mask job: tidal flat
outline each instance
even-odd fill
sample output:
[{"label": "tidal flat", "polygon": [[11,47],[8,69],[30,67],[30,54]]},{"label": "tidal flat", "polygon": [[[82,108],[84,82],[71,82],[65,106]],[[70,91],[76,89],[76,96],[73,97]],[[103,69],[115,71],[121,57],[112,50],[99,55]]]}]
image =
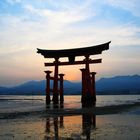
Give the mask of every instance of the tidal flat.
[{"label": "tidal flat", "polygon": [[20,100],[21,97],[16,98],[11,96],[12,100],[5,100],[9,97],[3,97],[0,102],[3,106],[0,107],[0,140],[81,140],[127,140],[140,140],[140,100],[139,96],[134,97],[125,96],[123,101],[123,97],[114,97],[110,96],[100,97],[97,96],[97,104],[95,107],[87,108],[81,108],[81,104],[79,100],[79,97],[75,96],[76,97],[66,97],[65,103],[63,108],[55,108],[51,104],[47,109],[45,106],[44,97],[33,97],[32,96],[32,100],[26,99],[31,97],[26,97],[24,101],[23,98]]},{"label": "tidal flat", "polygon": [[24,117],[16,119],[2,120],[0,120],[0,139],[3,140],[54,140],[52,139],[59,140],[68,140],[66,139],[74,140],[78,140],[79,139],[84,140],[88,139],[95,140],[115,140],[113,139],[120,140],[139,140],[140,138],[140,116],[138,115],[119,114],[109,115],[102,115],[82,114],[84,115],[69,116],[45,117],[34,116],[30,117]]}]

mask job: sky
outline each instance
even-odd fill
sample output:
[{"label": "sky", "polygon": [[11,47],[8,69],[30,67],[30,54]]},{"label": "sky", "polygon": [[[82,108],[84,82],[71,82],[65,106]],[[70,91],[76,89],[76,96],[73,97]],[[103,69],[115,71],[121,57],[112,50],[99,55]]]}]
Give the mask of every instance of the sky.
[{"label": "sky", "polygon": [[[97,72],[96,76],[97,80],[103,77],[112,77],[118,75],[131,75],[140,74],[140,0],[90,0],[0,0],[0,86],[12,86],[32,80],[41,80],[45,79],[45,75],[44,70],[53,70],[53,68],[44,67],[44,62],[53,62],[53,59],[44,59],[41,55],[36,53],[38,48],[45,49],[64,49],[85,47],[100,44],[111,41],[110,48],[108,51],[104,51],[101,55],[95,56],[91,56],[91,58],[102,58],[102,64],[91,64],[90,70]],[[65,80],[80,81],[81,77],[81,73],[79,69],[85,67],[82,65],[80,66],[68,66],[60,67],[60,72],[65,74]],[[79,57],[75,60],[82,60],[84,57]],[[66,59],[61,60],[65,61]]]}]

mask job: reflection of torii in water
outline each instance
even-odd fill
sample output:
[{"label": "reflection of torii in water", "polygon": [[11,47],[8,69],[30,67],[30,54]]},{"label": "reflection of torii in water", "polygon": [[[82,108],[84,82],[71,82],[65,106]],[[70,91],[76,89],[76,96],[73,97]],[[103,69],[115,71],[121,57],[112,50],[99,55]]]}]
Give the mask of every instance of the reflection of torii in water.
[{"label": "reflection of torii in water", "polygon": [[[59,102],[58,98],[60,94],[60,103],[63,103],[63,78],[64,74],[59,74],[58,69],[59,66],[70,65],[74,65],[85,64],[85,68],[83,69],[81,69],[82,75],[82,96],[81,100],[83,104],[86,104],[93,103],[96,101],[95,84],[95,72],[90,73],[89,64],[94,63],[101,63],[102,59],[90,59],[90,55],[97,55],[102,53],[102,51],[110,49],[109,48],[110,41],[106,43],[100,45],[81,48],[72,49],[58,50],[48,50],[36,49],[38,50],[37,53],[39,53],[45,57],[43,58],[53,58],[56,60],[52,63],[45,63],[45,66],[53,66],[55,67],[54,72],[54,77],[51,77],[50,75],[51,71],[45,71],[46,75],[46,81],[47,79],[46,86],[46,104],[50,104],[50,92],[53,92],[53,100],[54,104],[57,104]],[[75,57],[77,56],[85,56],[85,59],[81,61],[75,61]],[[63,58],[61,57],[68,57],[69,59],[69,61],[65,62],[61,62],[60,63],[59,58]],[[50,89],[50,80],[54,80],[53,89]],[[58,82],[60,82],[60,86],[58,86]],[[60,87],[59,89],[57,88]]]},{"label": "reflection of torii in water", "polygon": [[[59,130],[60,128],[65,129],[64,126],[65,123],[63,119],[63,116],[57,117],[59,116],[57,116],[53,118],[53,122],[52,124],[50,118],[46,118],[46,123],[45,134],[46,134],[44,138],[44,140],[47,139],[45,140],[50,140],[52,137],[57,140],[62,139],[62,136],[59,136]],[[90,113],[86,113],[81,115],[82,119],[82,135],[86,137],[87,140],[90,140],[91,132],[91,131],[95,130],[96,126],[96,116],[94,114]],[[54,136],[50,136],[50,134],[52,134],[53,132]],[[52,131],[51,127],[55,127],[54,128]]]},{"label": "reflection of torii in water", "polygon": [[90,138],[91,130],[96,128],[96,116],[94,114],[90,113],[86,113],[82,115],[82,125],[83,131],[82,135],[87,137],[85,138],[88,140],[90,140]]}]

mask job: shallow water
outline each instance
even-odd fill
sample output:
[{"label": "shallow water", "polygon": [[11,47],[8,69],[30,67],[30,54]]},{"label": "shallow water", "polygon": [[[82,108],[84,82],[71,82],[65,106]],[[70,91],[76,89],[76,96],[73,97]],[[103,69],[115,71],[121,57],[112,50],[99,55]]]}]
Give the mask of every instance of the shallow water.
[{"label": "shallow water", "polygon": [[[44,110],[45,108],[45,96],[0,96],[0,113],[6,112],[10,112],[23,111],[21,112],[27,111]],[[98,107],[108,106],[124,104],[131,104],[135,102],[139,102],[140,100],[140,95],[107,95],[103,96],[97,96],[97,100],[96,105]],[[64,109],[77,109],[81,108],[81,96],[65,96],[64,99]]]},{"label": "shallow water", "polygon": [[43,117],[35,117],[7,120],[3,120],[5,121],[0,120],[1,127],[0,128],[0,140],[53,140],[85,140],[104,140],[102,139],[109,140],[115,140],[113,139],[122,140],[139,140],[140,136],[140,117],[137,115],[104,115],[96,116],[92,114],[82,114],[84,115],[72,116],[67,116],[51,117],[47,118]]},{"label": "shallow water", "polygon": [[[63,111],[59,114],[57,109],[55,112],[52,105],[49,106],[52,112],[51,116],[48,115],[48,108],[46,109],[45,102],[45,96],[0,96],[0,114],[9,112],[9,115],[15,112],[14,114],[17,114],[17,112],[24,112],[22,113],[34,111],[37,113],[35,114],[33,113],[29,115],[23,114],[25,115],[18,115],[18,117],[9,117],[0,119],[0,140],[81,140],[104,140],[102,139],[110,140],[114,140],[114,138],[118,140],[140,140],[140,108],[139,104],[130,109],[123,112],[119,112],[113,115],[97,115],[92,111],[87,110],[84,113],[83,109],[81,110],[80,96],[65,96],[65,101],[63,110],[68,112],[65,115]],[[97,102],[96,106],[101,109],[102,113],[107,106],[115,107],[115,109],[120,109],[126,105],[125,110],[127,107],[131,107],[131,104],[140,102],[140,95],[132,95],[134,96],[127,95],[121,96],[123,95],[111,96],[97,96]],[[75,111],[71,114],[67,111],[75,109],[79,109],[83,113],[78,115]],[[109,112],[114,110],[109,108]],[[46,110],[45,114],[41,110]]]}]

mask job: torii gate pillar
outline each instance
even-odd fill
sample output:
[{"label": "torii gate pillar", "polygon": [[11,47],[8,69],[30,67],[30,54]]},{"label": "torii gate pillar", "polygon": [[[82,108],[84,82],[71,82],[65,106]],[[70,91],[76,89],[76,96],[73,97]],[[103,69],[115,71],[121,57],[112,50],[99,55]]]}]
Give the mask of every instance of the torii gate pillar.
[{"label": "torii gate pillar", "polygon": [[91,77],[92,87],[93,85],[92,89],[93,101],[96,101],[96,91],[95,82],[95,78],[96,72],[91,72]]},{"label": "torii gate pillar", "polygon": [[53,102],[54,104],[58,104],[58,66],[59,58],[55,58],[54,65],[55,66],[54,73],[54,79],[53,92]]},{"label": "torii gate pillar", "polygon": [[90,60],[89,56],[85,56],[85,61],[84,59],[85,63],[85,69],[80,69],[82,73],[82,94],[81,101],[83,105],[87,105],[87,104],[91,105],[93,102],[93,105],[96,101],[96,97],[95,86],[95,75],[96,73],[94,72],[90,73],[89,64]]},{"label": "torii gate pillar", "polygon": [[53,71],[44,71],[46,74],[46,104],[50,104],[50,73]]},{"label": "torii gate pillar", "polygon": [[63,95],[64,97],[63,92],[64,92],[63,85],[63,81],[64,77],[63,79],[64,75],[65,74],[59,74],[60,78],[60,103],[63,103],[64,99]]}]

